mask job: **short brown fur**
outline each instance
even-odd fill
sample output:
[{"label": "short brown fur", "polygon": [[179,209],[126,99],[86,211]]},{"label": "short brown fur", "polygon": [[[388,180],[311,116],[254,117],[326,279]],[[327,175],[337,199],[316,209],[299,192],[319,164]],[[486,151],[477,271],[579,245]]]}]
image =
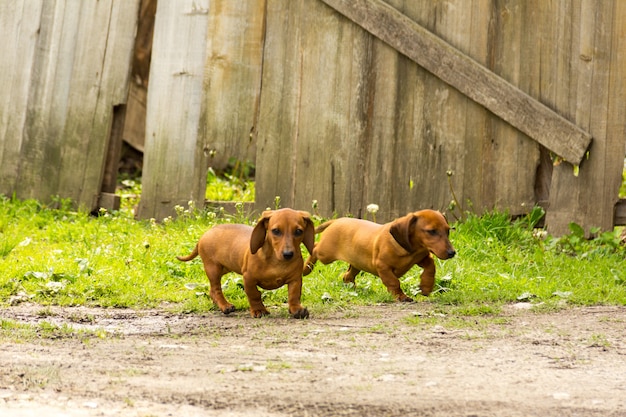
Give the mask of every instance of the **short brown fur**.
[{"label": "short brown fur", "polygon": [[176,258],[182,261],[188,261],[200,255],[210,284],[210,296],[224,314],[228,314],[234,311],[234,306],[225,299],[221,285],[221,277],[228,272],[234,272],[243,275],[244,289],[249,300],[251,316],[257,318],[269,314],[261,299],[261,294],[258,287],[268,290],[272,290],[288,284],[288,302],[290,314],[297,318],[306,318],[309,314],[307,309],[300,304],[302,281],[303,261],[300,248],[302,242],[311,253],[314,243],[314,227],[309,213],[285,208],[274,211],[264,211],[255,228],[238,224],[216,226],[204,233],[190,255]]},{"label": "short brown fur", "polygon": [[450,227],[442,214],[432,209],[414,212],[383,225],[364,220],[349,218],[341,218],[324,223],[316,228],[316,233],[322,233],[304,266],[303,275],[309,274],[313,269],[315,263],[318,259],[325,264],[338,260],[346,261],[351,265],[343,276],[343,282],[354,283],[356,275],[362,270],[379,276],[388,290],[399,301],[414,301],[401,290],[399,279],[415,264],[423,268],[420,284],[421,293],[426,296],[432,292],[434,286],[436,269],[431,253],[442,259],[448,259],[454,257],[456,253],[449,240]]}]

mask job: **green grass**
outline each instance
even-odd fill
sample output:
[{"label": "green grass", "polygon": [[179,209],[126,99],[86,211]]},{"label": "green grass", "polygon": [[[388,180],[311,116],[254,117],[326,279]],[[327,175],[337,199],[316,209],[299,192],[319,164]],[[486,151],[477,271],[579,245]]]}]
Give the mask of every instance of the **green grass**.
[{"label": "green grass", "polygon": [[207,186],[205,195],[205,199],[217,201],[232,201],[255,202],[255,182],[245,176],[238,176],[231,174],[218,175],[210,168],[207,174]]},{"label": "green grass", "polygon": [[[58,201],[55,209],[35,201],[19,201],[0,196],[0,304],[7,305],[27,301],[43,305],[151,308],[160,307],[186,312],[200,312],[216,309],[207,296],[207,281],[199,259],[186,263],[178,262],[174,256],[189,253],[202,233],[216,224],[235,220],[209,212],[194,210],[180,211],[178,218],[161,223],[134,220],[128,209],[113,213],[102,212],[98,217],[71,210],[68,202]],[[540,237],[532,225],[539,212],[537,208],[533,218],[512,222],[505,213],[492,213],[480,216],[469,215],[466,221],[457,223],[451,237],[459,256],[447,261],[437,260],[437,289],[428,299],[419,295],[419,268],[415,267],[402,278],[403,290],[419,302],[427,302],[460,316],[482,316],[497,315],[502,304],[529,301],[545,310],[569,305],[626,304],[626,269],[623,264],[626,254],[615,233],[605,233],[590,241],[583,239],[574,224],[571,234],[562,238]],[[355,287],[345,286],[339,277],[347,265],[338,262],[325,266],[318,264],[312,273],[304,278],[303,301],[313,315],[356,306],[394,302],[378,278],[368,274],[358,275]],[[239,309],[248,309],[248,304],[240,275],[230,274],[222,278],[226,297]],[[279,315],[286,315],[287,287],[263,293],[266,305],[279,308]]]}]

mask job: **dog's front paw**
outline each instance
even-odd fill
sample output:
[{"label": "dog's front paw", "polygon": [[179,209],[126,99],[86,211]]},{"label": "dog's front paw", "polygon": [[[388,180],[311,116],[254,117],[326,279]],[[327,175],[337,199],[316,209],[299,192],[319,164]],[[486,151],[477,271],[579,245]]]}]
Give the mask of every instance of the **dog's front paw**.
[{"label": "dog's front paw", "polygon": [[234,305],[230,304],[221,309],[221,310],[224,315],[227,315],[234,312],[235,310],[235,309]]},{"label": "dog's front paw", "polygon": [[296,319],[304,319],[309,317],[309,313],[307,308],[306,307],[302,307],[304,308],[299,309],[294,313],[292,313],[292,317]]},{"label": "dog's front paw", "polygon": [[402,302],[408,302],[406,303],[414,302],[414,300],[410,297],[409,297],[404,294],[402,294],[397,297],[397,301]]},{"label": "dog's front paw", "polygon": [[255,309],[257,310],[252,309],[251,308],[250,313],[253,318],[260,318],[264,316],[268,315],[271,313],[264,308],[262,309]]}]

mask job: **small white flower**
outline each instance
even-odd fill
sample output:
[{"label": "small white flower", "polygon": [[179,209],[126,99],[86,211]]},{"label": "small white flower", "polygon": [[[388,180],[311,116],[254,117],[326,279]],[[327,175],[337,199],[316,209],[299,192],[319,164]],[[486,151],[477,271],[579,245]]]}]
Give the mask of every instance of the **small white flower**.
[{"label": "small white flower", "polygon": [[379,206],[376,204],[369,204],[366,208],[369,213],[376,214],[379,209]]}]

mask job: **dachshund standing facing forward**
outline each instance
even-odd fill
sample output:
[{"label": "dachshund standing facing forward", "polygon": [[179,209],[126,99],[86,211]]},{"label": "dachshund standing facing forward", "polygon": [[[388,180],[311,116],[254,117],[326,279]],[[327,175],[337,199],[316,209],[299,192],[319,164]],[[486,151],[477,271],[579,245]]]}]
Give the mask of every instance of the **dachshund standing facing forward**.
[{"label": "dachshund standing facing forward", "polygon": [[449,240],[450,225],[439,211],[423,210],[412,213],[383,225],[364,220],[349,218],[334,219],[317,227],[316,233],[322,232],[319,242],[315,246],[304,266],[303,275],[310,273],[318,259],[325,264],[341,259],[351,265],[343,277],[344,283],[354,283],[356,275],[362,270],[380,277],[389,292],[393,294],[398,301],[414,301],[401,290],[399,279],[415,264],[423,268],[420,284],[421,293],[426,296],[430,294],[433,288],[435,279],[435,266],[431,253],[442,259],[448,259],[454,257],[456,253]]},{"label": "dachshund standing facing forward", "polygon": [[300,304],[302,280],[303,261],[300,246],[302,242],[311,253],[314,245],[314,227],[309,213],[285,208],[274,211],[265,211],[254,228],[241,224],[218,225],[204,233],[192,253],[184,257],[176,257],[181,261],[190,261],[200,254],[210,285],[210,296],[224,314],[228,314],[234,311],[234,306],[225,299],[221,286],[221,277],[228,272],[234,272],[243,275],[244,289],[249,300],[251,316],[256,318],[269,314],[262,302],[261,294],[257,286],[267,290],[272,290],[287,284],[289,312],[294,318],[305,318],[309,315],[308,310]]}]

